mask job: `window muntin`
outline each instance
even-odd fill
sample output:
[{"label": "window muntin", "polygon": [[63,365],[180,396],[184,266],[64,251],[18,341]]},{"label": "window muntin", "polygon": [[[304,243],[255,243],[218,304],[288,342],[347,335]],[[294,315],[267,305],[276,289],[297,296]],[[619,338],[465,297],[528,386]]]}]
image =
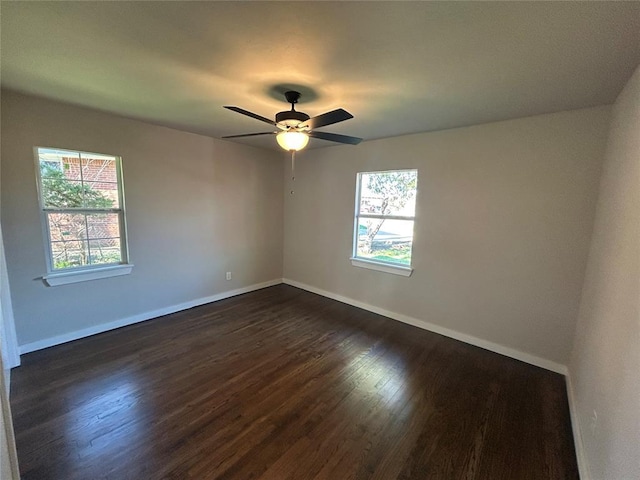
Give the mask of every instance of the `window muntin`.
[{"label": "window muntin", "polygon": [[37,171],[40,201],[47,248],[48,270],[53,273],[91,269],[99,267],[128,264],[126,245],[124,205],[120,157],[114,156],[67,150],[37,147],[36,151]]},{"label": "window muntin", "polygon": [[357,176],[355,226],[354,231],[354,258],[391,265],[410,267],[412,250],[417,186],[417,170],[394,170],[378,172],[361,172]]}]

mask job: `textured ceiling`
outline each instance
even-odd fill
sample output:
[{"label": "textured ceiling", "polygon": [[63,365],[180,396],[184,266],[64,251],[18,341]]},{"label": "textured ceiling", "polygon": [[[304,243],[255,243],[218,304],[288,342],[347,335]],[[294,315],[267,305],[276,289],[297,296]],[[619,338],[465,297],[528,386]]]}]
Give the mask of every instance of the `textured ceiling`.
[{"label": "textured ceiling", "polygon": [[[640,2],[185,2],[1,2],[1,81],[5,87],[215,137],[270,130],[268,125],[224,109],[221,105],[236,105],[270,118],[288,107],[277,93],[288,85],[297,85],[304,94],[298,109],[313,116],[338,107],[348,109],[356,118],[321,130],[363,137],[365,140],[442,129],[611,103],[640,61]],[[278,149],[272,136],[237,140],[243,143]],[[311,147],[335,145],[313,138]]]}]

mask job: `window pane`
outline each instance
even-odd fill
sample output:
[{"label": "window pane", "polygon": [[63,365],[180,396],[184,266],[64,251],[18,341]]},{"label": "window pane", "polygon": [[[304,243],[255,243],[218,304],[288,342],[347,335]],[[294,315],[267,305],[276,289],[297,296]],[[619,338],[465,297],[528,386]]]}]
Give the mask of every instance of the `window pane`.
[{"label": "window pane", "polygon": [[109,213],[105,214],[86,214],[89,239],[109,238],[120,237],[119,224],[119,214],[115,213]]},{"label": "window pane", "polygon": [[45,208],[91,208],[100,209],[119,208],[117,184],[113,184],[113,188],[103,190],[95,188],[95,182],[83,182],[75,180],[68,180],[62,175],[58,177],[42,178],[42,188],[43,204]]},{"label": "window pane", "polygon": [[66,179],[71,180],[82,180],[81,173],[81,163],[80,158],[78,153],[74,155],[70,154],[62,156],[62,162],[64,175]]},{"label": "window pane", "polygon": [[43,205],[48,208],[119,208],[119,201],[117,177],[117,166],[115,157],[95,155],[81,158],[80,153],[61,150],[39,148],[38,152],[42,189]]},{"label": "window pane", "polygon": [[119,208],[117,169],[116,158],[111,156],[107,156],[94,154],[82,154],[82,176],[87,192],[85,195],[86,199],[86,207],[93,208]]},{"label": "window pane", "polygon": [[[80,172],[79,168],[80,162],[80,158],[79,153],[69,151],[54,149],[38,148],[38,157],[40,165],[40,174],[43,179],[47,177],[56,178],[63,177],[74,180],[80,180]],[[69,167],[75,163],[76,167],[72,172]]]},{"label": "window pane", "polygon": [[60,171],[60,175],[56,177],[42,178],[42,194],[44,207],[55,208],[79,208],[83,206],[83,190],[82,183],[78,181],[67,180]]},{"label": "window pane", "polygon": [[82,153],[82,176],[85,181],[99,182],[117,183],[116,157],[93,154],[86,154]]},{"label": "window pane", "polygon": [[88,265],[88,250],[86,241],[64,241],[60,242],[51,242],[53,269],[59,269],[78,267]]},{"label": "window pane", "polygon": [[397,171],[370,173],[361,173],[360,198],[360,213],[383,215],[415,216],[415,202],[417,182],[417,170],[406,170],[404,171]]},{"label": "window pane", "polygon": [[118,187],[117,183],[98,182],[84,181],[84,188],[85,208],[97,208],[101,209],[108,208],[119,208]]},{"label": "window pane", "polygon": [[385,219],[361,218],[358,223],[357,256],[363,258],[407,265],[411,265],[411,253],[414,222],[409,220],[395,220]]},{"label": "window pane", "polygon": [[43,178],[54,177],[60,172],[62,172],[63,166],[60,161],[52,160],[44,160],[40,159],[40,173]]},{"label": "window pane", "polygon": [[85,215],[79,214],[47,213],[47,217],[51,241],[69,241],[86,240],[86,224]]},{"label": "window pane", "polygon": [[109,238],[111,239],[91,240],[89,242],[90,258],[90,264],[105,264],[120,263],[122,259],[121,256],[120,238]]}]

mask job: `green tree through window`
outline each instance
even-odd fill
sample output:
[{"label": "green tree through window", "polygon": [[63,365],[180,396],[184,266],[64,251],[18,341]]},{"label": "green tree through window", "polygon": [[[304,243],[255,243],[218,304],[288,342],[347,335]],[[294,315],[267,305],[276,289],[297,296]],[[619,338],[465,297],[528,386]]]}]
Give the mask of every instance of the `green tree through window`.
[{"label": "green tree through window", "polygon": [[68,180],[62,170],[53,166],[49,163],[42,162],[40,166],[42,180],[43,202],[47,207],[64,208],[97,208],[101,209],[113,207],[114,201],[85,183],[74,183]]}]

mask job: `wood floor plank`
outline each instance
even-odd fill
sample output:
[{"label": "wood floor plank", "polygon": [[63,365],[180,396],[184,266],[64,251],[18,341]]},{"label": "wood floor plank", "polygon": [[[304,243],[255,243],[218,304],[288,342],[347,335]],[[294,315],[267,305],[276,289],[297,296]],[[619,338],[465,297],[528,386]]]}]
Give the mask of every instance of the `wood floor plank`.
[{"label": "wood floor plank", "polygon": [[231,479],[293,480],[318,479],[578,479],[564,380],[562,376],[291,287],[279,285],[22,356],[23,364],[12,373],[12,405],[22,479],[66,480]]}]

